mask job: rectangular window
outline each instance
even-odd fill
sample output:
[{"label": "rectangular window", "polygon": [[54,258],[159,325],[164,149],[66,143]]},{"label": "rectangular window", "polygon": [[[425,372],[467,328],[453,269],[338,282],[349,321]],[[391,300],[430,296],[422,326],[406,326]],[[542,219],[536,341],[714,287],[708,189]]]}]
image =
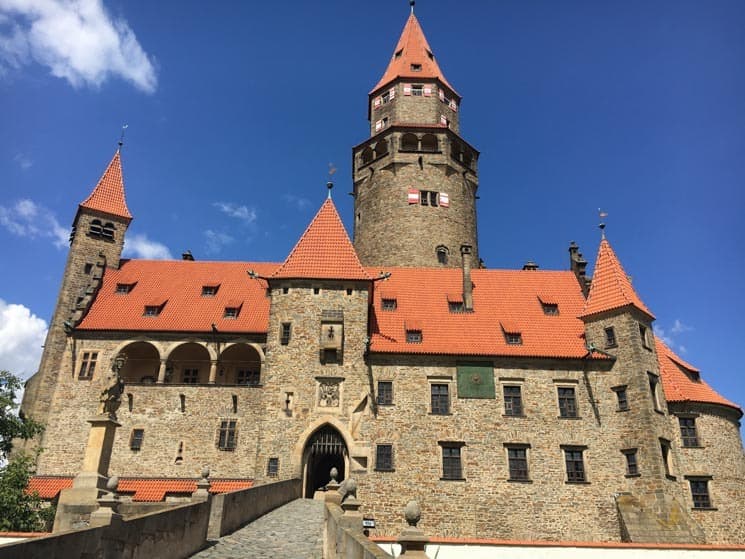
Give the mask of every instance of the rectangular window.
[{"label": "rectangular window", "polygon": [[440,443],[442,447],[443,473],[441,478],[445,479],[458,480],[463,479],[461,459],[461,446],[463,445],[448,443]]},{"label": "rectangular window", "polygon": [[552,303],[542,303],[542,308],[545,315],[559,315],[559,313],[558,304]]},{"label": "rectangular window", "polygon": [[509,474],[509,480],[514,481],[525,481],[529,480],[528,464],[527,457],[527,447],[523,446],[507,446]]},{"label": "rectangular window", "polygon": [[695,418],[691,417],[678,417],[679,422],[683,447],[698,447],[699,443],[696,429]]},{"label": "rectangular window", "polygon": [[406,343],[422,343],[423,338],[421,330],[406,330]]},{"label": "rectangular window", "polygon": [[79,379],[91,379],[95,371],[98,356],[98,352],[84,352],[82,356],[82,360],[78,376]]},{"label": "rectangular window", "polygon": [[202,291],[201,295],[204,297],[212,297],[216,295],[218,290],[219,285],[206,285],[202,287]]},{"label": "rectangular window", "polygon": [[381,97],[382,103],[385,104],[389,102],[391,98],[390,93],[390,91],[386,91]]},{"label": "rectangular window", "polygon": [[708,509],[712,508],[708,485],[708,479],[690,478],[689,480],[694,508],[703,509]]},{"label": "rectangular window", "polygon": [[267,477],[277,477],[279,473],[279,458],[275,457],[271,457],[268,461],[267,468]]},{"label": "rectangular window", "polygon": [[220,426],[218,433],[218,441],[217,446],[219,450],[231,451],[236,449],[236,438],[237,430],[236,428],[237,420],[222,420]]},{"label": "rectangular window", "polygon": [[281,345],[288,345],[290,341],[291,337],[291,323],[286,322],[281,324],[281,328],[280,341]]},{"label": "rectangular window", "polygon": [[618,407],[618,411],[628,411],[629,407],[627,393],[627,386],[621,386],[612,388],[616,395]]},{"label": "rectangular window", "polygon": [[639,323],[639,329],[642,346],[647,349],[651,349],[650,342],[650,336],[649,331],[647,327]]},{"label": "rectangular window", "polygon": [[[465,312],[465,306],[463,301],[448,301],[448,309],[450,313],[461,313]],[[438,255],[439,257],[439,252]]]},{"label": "rectangular window", "polygon": [[423,85],[419,84],[415,84],[411,86],[411,95],[416,96],[423,96]]},{"label": "rectangular window", "polygon": [[393,446],[390,444],[378,444],[376,447],[376,463],[375,468],[379,471],[393,471]]},{"label": "rectangular window", "polygon": [[505,333],[505,337],[507,345],[522,345],[522,337],[521,333]]},{"label": "rectangular window", "polygon": [[505,415],[510,416],[523,416],[523,410],[521,392],[521,386],[504,386],[503,389],[504,401]]},{"label": "rectangular window", "polygon": [[337,364],[340,362],[338,349],[334,348],[324,348],[322,351],[322,364]]},{"label": "rectangular window", "polygon": [[260,372],[258,371],[239,369],[236,374],[236,383],[240,385],[260,385]]},{"label": "rectangular window", "polygon": [[135,284],[133,283],[117,283],[115,292],[118,294],[126,294],[130,293],[133,289]]},{"label": "rectangular window", "polygon": [[448,415],[450,412],[449,385],[445,383],[439,384],[434,383],[430,385],[431,395],[431,413],[437,415]]},{"label": "rectangular window", "polygon": [[396,310],[397,306],[397,301],[396,299],[388,298],[383,298],[381,304],[381,306],[382,310],[387,311],[392,311]]},{"label": "rectangular window", "polygon": [[639,475],[639,471],[637,457],[637,449],[629,449],[625,450],[622,450],[626,463],[626,476],[635,476]]},{"label": "rectangular window", "polygon": [[377,386],[378,387],[377,394],[377,405],[393,405],[393,391],[392,389],[393,385],[392,381],[378,381]]},{"label": "rectangular window", "polygon": [[143,316],[150,317],[154,317],[158,316],[161,312],[163,306],[152,305],[148,305],[144,307]]},{"label": "rectangular window", "polygon": [[660,438],[659,440],[660,444],[661,456],[666,477],[674,477],[672,473],[671,456],[671,444],[668,440]]},{"label": "rectangular window", "polygon": [[184,368],[183,371],[183,383],[188,384],[197,384],[199,379],[199,369],[195,368]]},{"label": "rectangular window", "polygon": [[239,313],[239,308],[237,307],[226,307],[224,311],[224,318],[229,319],[235,319],[238,317]]},{"label": "rectangular window", "polygon": [[142,447],[144,436],[144,429],[133,429],[131,433],[130,442],[130,449],[134,451],[139,451]]},{"label": "rectangular window", "polygon": [[607,327],[604,329],[605,335],[605,343],[606,347],[615,347],[617,344],[616,339],[615,332],[613,327]]},{"label": "rectangular window", "polygon": [[583,457],[583,449],[573,448],[565,448],[564,450],[567,475],[567,482],[576,483],[581,483],[586,481],[585,471]]},{"label": "rectangular window", "polygon": [[439,204],[439,192],[422,190],[419,191],[420,199],[420,205],[424,206],[428,206],[437,207]]},{"label": "rectangular window", "polygon": [[558,387],[558,397],[560,417],[565,418],[574,418],[578,417],[575,390],[573,387]]}]

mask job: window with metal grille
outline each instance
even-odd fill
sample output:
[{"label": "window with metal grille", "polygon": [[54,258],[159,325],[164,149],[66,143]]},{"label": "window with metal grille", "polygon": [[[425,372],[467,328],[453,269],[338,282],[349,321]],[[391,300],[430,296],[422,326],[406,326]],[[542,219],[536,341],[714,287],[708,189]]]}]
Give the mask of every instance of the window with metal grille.
[{"label": "window with metal grille", "polygon": [[393,393],[392,388],[393,384],[392,381],[378,381],[377,386],[378,387],[377,394],[377,405],[393,405]]},{"label": "window with metal grille", "polygon": [[376,470],[381,471],[393,471],[393,446],[390,444],[378,444],[376,447]]},{"label": "window with metal grille", "polygon": [[287,322],[281,324],[281,328],[280,341],[281,345],[288,345],[290,341],[291,337],[291,323]]},{"label": "window with metal grille", "polygon": [[222,420],[218,432],[218,437],[217,446],[219,450],[231,451],[235,450],[237,438],[236,420]]},{"label": "window with metal grille", "polygon": [[450,413],[449,404],[449,384],[433,384],[430,385],[431,391],[431,413],[438,415],[447,415]]},{"label": "window with metal grille", "polygon": [[507,446],[509,474],[509,479],[513,481],[525,481],[529,480],[528,464],[527,457],[527,448],[524,446]]},{"label": "window with metal grille", "polygon": [[691,417],[678,417],[681,432],[682,444],[685,447],[698,447],[699,443],[696,429],[695,418]]},{"label": "window with metal grille", "polygon": [[578,417],[577,410],[575,390],[573,387],[558,387],[558,397],[560,417],[565,418],[574,418]]},{"label": "window with metal grille", "polygon": [[627,389],[625,385],[620,387],[616,387],[612,389],[615,393],[617,398],[618,411],[625,411],[629,410],[628,398],[627,393]]},{"label": "window with metal grille", "polygon": [[694,508],[707,509],[712,508],[708,485],[708,479],[689,478],[689,480]]},{"label": "window with metal grille", "polygon": [[505,415],[510,416],[523,416],[523,410],[521,392],[521,386],[504,386],[503,388]]},{"label": "window with metal grille", "polygon": [[381,309],[385,311],[392,311],[396,310],[397,306],[397,300],[390,298],[383,298],[381,301]]},{"label": "window with metal grille", "polygon": [[272,457],[268,459],[267,470],[267,477],[277,477],[279,473],[279,457]]},{"label": "window with metal grille", "polygon": [[260,372],[252,370],[239,369],[236,374],[236,383],[240,385],[260,385]]},{"label": "window with metal grille", "polygon": [[197,384],[199,379],[199,369],[195,368],[185,368],[182,373],[183,383],[188,384]]},{"label": "window with metal grille", "polygon": [[144,438],[144,429],[133,429],[131,433],[130,440],[130,450],[137,451],[141,450]]},{"label": "window with metal grille", "polygon": [[98,352],[84,352],[82,355],[81,365],[79,370],[78,379],[91,379],[95,371],[98,356]]},{"label": "window with metal grille", "polygon": [[564,448],[567,477],[567,482],[585,482],[586,480],[583,456],[583,449],[574,449]]},{"label": "window with metal grille", "polygon": [[617,344],[614,328],[612,327],[608,327],[604,329],[605,335],[605,339],[606,347],[615,347]]},{"label": "window with metal grille", "polygon": [[626,475],[631,476],[635,476],[639,475],[639,472],[637,456],[637,449],[627,449],[622,451],[626,461]]},{"label": "window with metal grille", "polygon": [[458,480],[463,478],[461,459],[461,445],[454,445],[446,443],[441,443],[442,449],[442,456],[443,468],[442,479],[453,479]]}]

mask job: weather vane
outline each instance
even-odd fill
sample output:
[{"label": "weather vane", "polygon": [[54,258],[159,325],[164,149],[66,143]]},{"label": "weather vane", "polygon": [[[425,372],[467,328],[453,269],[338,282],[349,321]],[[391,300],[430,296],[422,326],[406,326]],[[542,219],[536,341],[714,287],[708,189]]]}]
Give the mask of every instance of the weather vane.
[{"label": "weather vane", "polygon": [[329,165],[329,170],[328,172],[329,178],[327,183],[328,195],[329,200],[331,197],[331,191],[334,185],[332,179],[333,176],[337,169],[335,168],[334,164],[330,162]]},{"label": "weather vane", "polygon": [[598,208],[598,212],[600,220],[599,227],[601,231],[602,240],[603,239],[605,239],[605,232],[604,232],[606,225],[604,221],[605,217],[606,219],[608,215],[608,213]]},{"label": "weather vane", "polygon": [[124,142],[125,131],[128,127],[128,124],[124,124],[122,127],[121,132],[120,139],[118,143],[120,149],[122,147]]},{"label": "weather vane", "polygon": [[413,14],[414,12],[415,0],[409,0],[409,2],[411,9],[411,13]]}]

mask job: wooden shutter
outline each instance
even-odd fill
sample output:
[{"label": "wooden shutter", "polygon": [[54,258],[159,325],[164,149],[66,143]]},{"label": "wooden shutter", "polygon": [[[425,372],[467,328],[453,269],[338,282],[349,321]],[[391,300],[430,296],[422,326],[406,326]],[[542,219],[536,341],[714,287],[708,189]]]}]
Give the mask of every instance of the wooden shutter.
[{"label": "wooden shutter", "polygon": [[449,106],[453,111],[457,111],[457,105],[454,99],[452,101],[451,99]]},{"label": "wooden shutter", "polygon": [[389,96],[391,100],[395,98],[395,87],[394,87],[389,90]]},{"label": "wooden shutter", "polygon": [[432,95],[432,91],[431,87],[424,87],[423,92],[424,96],[428,97]]},{"label": "wooden shutter", "polygon": [[374,100],[374,108],[378,108],[381,105],[382,101],[380,97],[376,97]]},{"label": "wooden shutter", "polygon": [[440,124],[446,126],[448,125],[448,120],[445,115],[441,115],[440,120]]},{"label": "wooden shutter", "polygon": [[375,124],[375,130],[376,132],[381,130],[383,126],[382,120],[378,120]]},{"label": "wooden shutter", "polygon": [[403,88],[404,92],[404,95],[409,96],[411,95],[411,88],[412,90],[411,84],[404,84]]},{"label": "wooden shutter", "polygon": [[439,203],[441,207],[449,207],[449,196],[447,193],[441,192],[439,194]]},{"label": "wooden shutter", "polygon": [[408,204],[410,205],[419,203],[419,190],[413,188],[409,188],[408,193]]},{"label": "wooden shutter", "polygon": [[445,98],[444,92],[440,87],[439,92],[438,90],[440,100],[444,102]]}]

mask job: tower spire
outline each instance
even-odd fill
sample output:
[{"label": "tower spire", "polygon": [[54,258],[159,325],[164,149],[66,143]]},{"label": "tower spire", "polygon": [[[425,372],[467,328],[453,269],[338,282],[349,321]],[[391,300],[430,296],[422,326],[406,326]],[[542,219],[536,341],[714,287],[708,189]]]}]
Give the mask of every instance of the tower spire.
[{"label": "tower spire", "polygon": [[80,204],[80,208],[85,208],[102,212],[128,220],[133,219],[126,203],[125,193],[121,162],[121,156],[120,152],[123,141],[120,140],[118,148],[109,164],[90,195]]},{"label": "tower spire", "polygon": [[409,0],[410,8],[411,8],[411,12],[412,16],[414,14],[415,0]]}]

